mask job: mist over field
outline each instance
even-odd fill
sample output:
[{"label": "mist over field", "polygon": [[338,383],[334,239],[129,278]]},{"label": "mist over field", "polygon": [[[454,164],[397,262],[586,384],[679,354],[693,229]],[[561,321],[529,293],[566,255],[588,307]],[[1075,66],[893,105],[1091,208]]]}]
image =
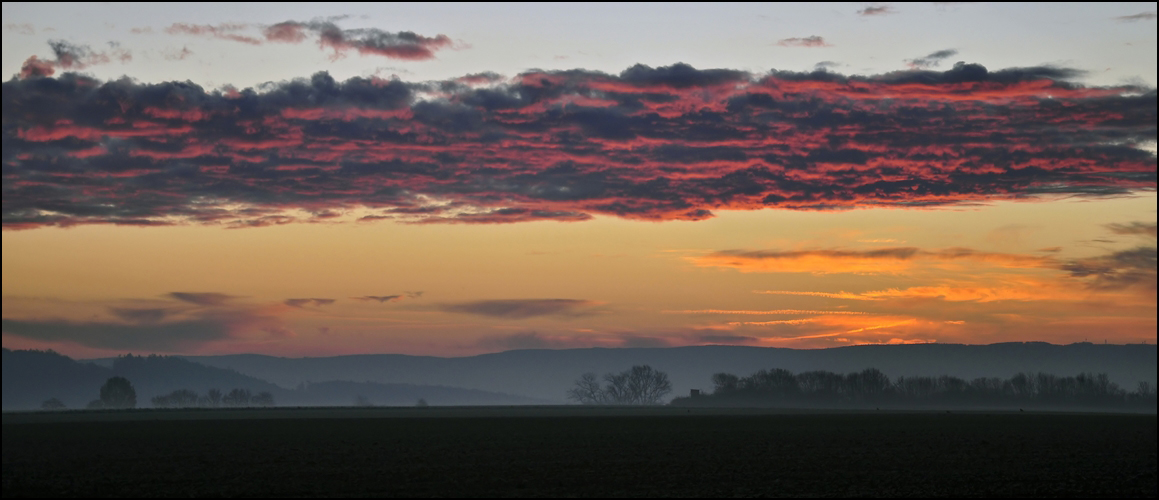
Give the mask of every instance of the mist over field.
[{"label": "mist over field", "polygon": [[665,374],[671,386],[661,402],[688,395],[695,389],[707,395],[714,390],[713,376],[721,372],[743,377],[762,370],[785,370],[792,372],[826,371],[841,374],[876,368],[889,379],[950,376],[969,381],[980,378],[1007,379],[1019,373],[1045,373],[1063,377],[1081,374],[1104,374],[1109,382],[1131,392],[1142,382],[1156,386],[1156,346],[1148,345],[1009,343],[980,346],[938,345],[861,346],[819,350],[803,350],[723,346],[668,348],[522,350],[459,358],[444,358],[385,354],[312,358],[284,358],[256,355],[166,357],[156,356],[128,356],[77,361],[55,353],[4,350],[3,409],[38,409],[50,398],[58,398],[66,408],[84,408],[110,376],[126,377],[136,389],[139,407],[185,405],[163,399],[151,400],[182,390],[193,391],[193,400],[212,389],[223,391],[239,388],[255,393],[268,392],[277,406],[414,406],[420,399],[431,405],[533,405],[569,403],[568,392],[583,373],[617,373],[632,366],[647,365]]}]

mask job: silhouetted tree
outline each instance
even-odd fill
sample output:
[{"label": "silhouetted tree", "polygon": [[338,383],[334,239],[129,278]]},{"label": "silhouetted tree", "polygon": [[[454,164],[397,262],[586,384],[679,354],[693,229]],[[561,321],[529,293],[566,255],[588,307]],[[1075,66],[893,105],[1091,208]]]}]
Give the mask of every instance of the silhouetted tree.
[{"label": "silhouetted tree", "polygon": [[208,406],[212,407],[216,407],[220,406],[223,396],[221,391],[215,388],[212,388],[207,391],[206,395],[206,399],[208,402]]},{"label": "silhouetted tree", "polygon": [[632,404],[638,404],[651,405],[660,404],[663,397],[671,391],[671,384],[666,373],[654,369],[647,365],[632,366],[628,373],[628,388]]},{"label": "silhouetted tree", "polygon": [[363,407],[368,407],[373,406],[370,401],[366,396],[360,394],[355,396],[354,401],[354,406]]},{"label": "silhouetted tree", "polygon": [[57,398],[50,398],[42,403],[41,408],[44,410],[60,410],[66,408],[65,404]]},{"label": "silhouetted tree", "polygon": [[714,394],[719,393],[721,394],[736,391],[739,387],[739,379],[736,375],[725,373],[717,373],[712,376],[712,380],[714,385]]},{"label": "silhouetted tree", "polygon": [[576,382],[576,386],[567,392],[568,398],[583,404],[625,404],[647,405],[660,404],[662,398],[671,391],[671,385],[667,375],[646,365],[637,365],[623,372],[605,374],[604,379],[606,383],[601,390],[594,373],[586,373]]},{"label": "silhouetted tree", "polygon": [[771,370],[761,370],[748,377],[740,380],[740,389],[744,391],[789,396],[794,395],[799,391],[796,379],[792,372],[782,369],[775,369]]},{"label": "silhouetted tree", "polygon": [[417,407],[427,407],[428,405],[427,401],[425,399],[421,398],[419,399],[418,399],[415,405]]},{"label": "silhouetted tree", "polygon": [[1156,389],[1151,384],[1146,381],[1140,381],[1137,386],[1136,395],[1148,397],[1146,396],[1155,397],[1156,393]]},{"label": "silhouetted tree", "polygon": [[134,408],[136,405],[136,392],[129,380],[123,377],[112,377],[100,388],[100,399],[103,408]]},{"label": "silhouetted tree", "polygon": [[222,398],[222,402],[225,406],[236,407],[248,406],[250,403],[252,393],[247,389],[234,388]]},{"label": "silhouetted tree", "polygon": [[595,373],[588,372],[582,375],[580,379],[576,380],[575,387],[567,391],[567,398],[581,404],[600,404],[604,403],[604,393]]}]

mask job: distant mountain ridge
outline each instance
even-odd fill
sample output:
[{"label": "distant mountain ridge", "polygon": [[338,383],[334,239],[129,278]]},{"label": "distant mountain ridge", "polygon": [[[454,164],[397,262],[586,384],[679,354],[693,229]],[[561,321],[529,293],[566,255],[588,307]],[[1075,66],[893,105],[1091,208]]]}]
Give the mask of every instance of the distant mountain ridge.
[{"label": "distant mountain ridge", "polygon": [[294,387],[301,383],[330,380],[360,380],[382,383],[442,385],[512,394],[564,403],[566,390],[584,372],[607,373],[621,371],[633,365],[646,364],[669,374],[673,387],[672,396],[686,395],[690,389],[710,390],[712,374],[722,372],[744,376],[761,369],[782,368],[795,372],[818,370],[849,372],[875,367],[890,377],[951,375],[969,380],[978,377],[1009,377],[1020,372],[1045,372],[1067,377],[1085,372],[1106,373],[1112,381],[1131,391],[1141,380],[1156,385],[1156,345],[1144,344],[1116,345],[1083,343],[1060,345],[1038,342],[979,345],[947,344],[870,345],[808,350],[735,346],[702,346],[667,348],[596,348],[553,350],[518,350],[456,358],[391,354],[301,358],[284,358],[260,355],[190,356],[184,358],[209,366],[229,369],[286,387]]}]

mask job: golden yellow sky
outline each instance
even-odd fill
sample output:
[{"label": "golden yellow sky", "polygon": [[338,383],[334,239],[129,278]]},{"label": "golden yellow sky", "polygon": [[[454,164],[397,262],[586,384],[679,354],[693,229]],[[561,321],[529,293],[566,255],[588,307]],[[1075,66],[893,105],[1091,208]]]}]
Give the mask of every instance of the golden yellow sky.
[{"label": "golden yellow sky", "polygon": [[[1156,202],[1155,193],[1105,199],[1059,199],[923,209],[862,209],[843,211],[721,211],[710,220],[650,222],[601,217],[589,221],[472,225],[432,225],[373,222],[297,224],[245,229],[198,226],[149,227],[85,226],[5,232],[3,237],[4,345],[10,348],[48,348],[80,356],[143,352],[220,353],[253,352],[296,356],[383,352],[438,355],[462,355],[524,347],[733,344],[811,348],[867,343],[904,342],[1106,341],[1114,343],[1156,341],[1154,261]],[[1149,269],[1107,257],[1140,247],[1151,247]],[[122,341],[112,340],[118,326],[137,328]],[[209,336],[187,331],[208,325],[221,330]],[[88,329],[113,332],[85,336]]]}]

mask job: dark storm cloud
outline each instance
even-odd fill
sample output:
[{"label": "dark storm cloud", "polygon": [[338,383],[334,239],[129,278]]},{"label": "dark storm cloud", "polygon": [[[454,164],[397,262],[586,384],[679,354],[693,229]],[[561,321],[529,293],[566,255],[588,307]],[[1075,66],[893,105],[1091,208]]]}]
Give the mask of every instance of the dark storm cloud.
[{"label": "dark storm cloud", "polygon": [[726,69],[697,69],[685,64],[654,68],[638,64],[616,75],[586,70],[531,71],[506,80],[490,73],[431,83],[356,77],[339,83],[326,73],[252,89],[209,91],[187,81],[147,84],[125,79],[103,82],[69,72],[55,78],[35,75],[3,83],[3,225],[8,229],[95,224],[139,225],[213,224],[239,229],[324,220],[362,208],[372,211],[362,219],[388,218],[408,223],[504,223],[538,221],[582,221],[600,215],[647,220],[702,220],[717,210],[770,208],[824,210],[879,206],[916,207],[1051,195],[1108,196],[1155,188],[1156,156],[1131,145],[1156,140],[1156,93],[1140,87],[1088,87],[1073,82],[1079,71],[1048,66],[991,71],[979,65],[959,63],[946,71],[914,70],[870,76],[848,76],[828,71],[751,73]]},{"label": "dark storm cloud", "polygon": [[598,303],[586,300],[568,299],[511,299],[507,300],[488,300],[436,305],[435,308],[442,311],[512,319],[522,319],[541,316],[578,316],[592,314],[593,309]]},{"label": "dark storm cloud", "polygon": [[946,49],[937,51],[920,58],[911,59],[906,61],[912,68],[921,69],[927,69],[933,67],[939,66],[942,60],[956,55],[959,51],[952,49]]}]

